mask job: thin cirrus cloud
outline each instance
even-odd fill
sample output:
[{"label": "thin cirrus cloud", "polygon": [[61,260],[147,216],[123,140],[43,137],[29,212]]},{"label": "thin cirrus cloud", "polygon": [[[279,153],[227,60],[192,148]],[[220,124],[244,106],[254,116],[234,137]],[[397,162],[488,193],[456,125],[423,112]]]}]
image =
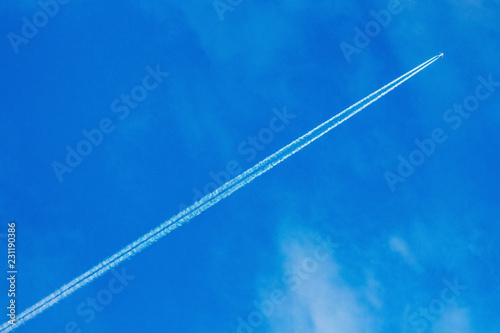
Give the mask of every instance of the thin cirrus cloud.
[{"label": "thin cirrus cloud", "polygon": [[413,255],[409,249],[406,241],[399,237],[391,237],[389,241],[389,245],[392,251],[400,255],[407,264],[411,265],[415,265],[416,261]]},{"label": "thin cirrus cloud", "polygon": [[[319,263],[318,268],[309,275],[307,279],[302,281],[296,289],[288,289],[285,293],[285,301],[277,309],[276,314],[270,317],[268,323],[270,328],[269,332],[303,332],[322,333],[337,332],[368,333],[377,331],[373,328],[374,316],[369,307],[369,298],[376,294],[372,287],[376,285],[367,281],[366,288],[369,292],[359,293],[339,274],[340,266],[335,260],[334,254],[328,260]],[[312,255],[314,245],[309,241],[299,241],[285,238],[282,242],[283,256],[283,271],[277,275],[285,275],[303,262],[304,258]]]},{"label": "thin cirrus cloud", "polygon": [[462,308],[455,306],[448,311],[444,313],[440,319],[435,323],[433,328],[435,333],[470,333],[474,332],[470,324],[470,317],[468,308]]}]

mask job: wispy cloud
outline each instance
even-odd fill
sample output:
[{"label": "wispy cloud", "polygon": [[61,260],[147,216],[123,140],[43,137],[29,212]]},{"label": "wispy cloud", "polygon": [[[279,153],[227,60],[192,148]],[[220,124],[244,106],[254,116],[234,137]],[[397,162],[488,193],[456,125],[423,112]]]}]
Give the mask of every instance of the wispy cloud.
[{"label": "wispy cloud", "polygon": [[470,333],[475,332],[470,325],[469,310],[466,308],[455,307],[444,312],[441,318],[435,323],[434,328],[434,333]]},{"label": "wispy cloud", "polygon": [[403,258],[405,262],[412,266],[416,264],[416,261],[413,255],[409,249],[407,242],[403,239],[399,237],[391,237],[389,241],[389,245],[392,251],[397,253],[398,254]]},{"label": "wispy cloud", "polygon": [[[367,305],[367,298],[373,299],[378,298],[373,290],[377,284],[374,280],[366,285],[367,293],[360,293],[348,284],[340,274],[341,268],[332,256],[329,260],[322,262],[316,271],[305,280],[294,290],[288,290],[286,294],[287,301],[282,304],[275,315],[269,319],[270,332],[312,332],[316,333],[347,332],[374,332],[373,326],[374,318]],[[284,239],[281,244],[283,255],[283,272],[279,272],[286,274],[295,270],[306,257],[310,256],[314,245],[309,241],[293,239]]]}]

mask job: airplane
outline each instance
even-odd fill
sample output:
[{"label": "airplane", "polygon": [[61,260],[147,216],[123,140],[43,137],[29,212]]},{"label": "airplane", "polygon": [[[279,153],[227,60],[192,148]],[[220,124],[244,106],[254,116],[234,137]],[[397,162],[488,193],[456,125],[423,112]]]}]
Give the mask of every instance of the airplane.
[{"label": "airplane", "polygon": [[440,57],[444,58],[444,52],[442,52],[439,54],[439,58]]}]

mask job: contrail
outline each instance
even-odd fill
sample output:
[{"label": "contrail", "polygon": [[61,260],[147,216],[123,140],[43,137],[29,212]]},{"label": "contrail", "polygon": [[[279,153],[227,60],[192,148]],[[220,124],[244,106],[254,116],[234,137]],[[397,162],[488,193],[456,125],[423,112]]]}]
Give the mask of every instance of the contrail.
[{"label": "contrail", "polygon": [[223,199],[227,197],[240,188],[248,184],[256,178],[313,142],[337,126],[379,99],[416,74],[440,58],[443,54],[439,54],[399,77],[323,123],[263,160],[241,174],[221,186],[195,203],[130,244],[121,250],[57,290],[34,305],[24,311],[17,316],[16,325],[12,325],[7,322],[0,326],[0,332],[9,332],[29,320],[72,293],[105,273],[127,259],[140,252],[144,249]]}]

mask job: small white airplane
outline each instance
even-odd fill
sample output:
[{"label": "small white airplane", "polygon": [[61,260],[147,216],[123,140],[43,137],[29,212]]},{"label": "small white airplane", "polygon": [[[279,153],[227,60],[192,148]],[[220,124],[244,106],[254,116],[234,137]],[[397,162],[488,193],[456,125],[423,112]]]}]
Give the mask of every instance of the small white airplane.
[{"label": "small white airplane", "polygon": [[442,52],[439,54],[439,58],[440,57],[444,58],[444,52]]}]

